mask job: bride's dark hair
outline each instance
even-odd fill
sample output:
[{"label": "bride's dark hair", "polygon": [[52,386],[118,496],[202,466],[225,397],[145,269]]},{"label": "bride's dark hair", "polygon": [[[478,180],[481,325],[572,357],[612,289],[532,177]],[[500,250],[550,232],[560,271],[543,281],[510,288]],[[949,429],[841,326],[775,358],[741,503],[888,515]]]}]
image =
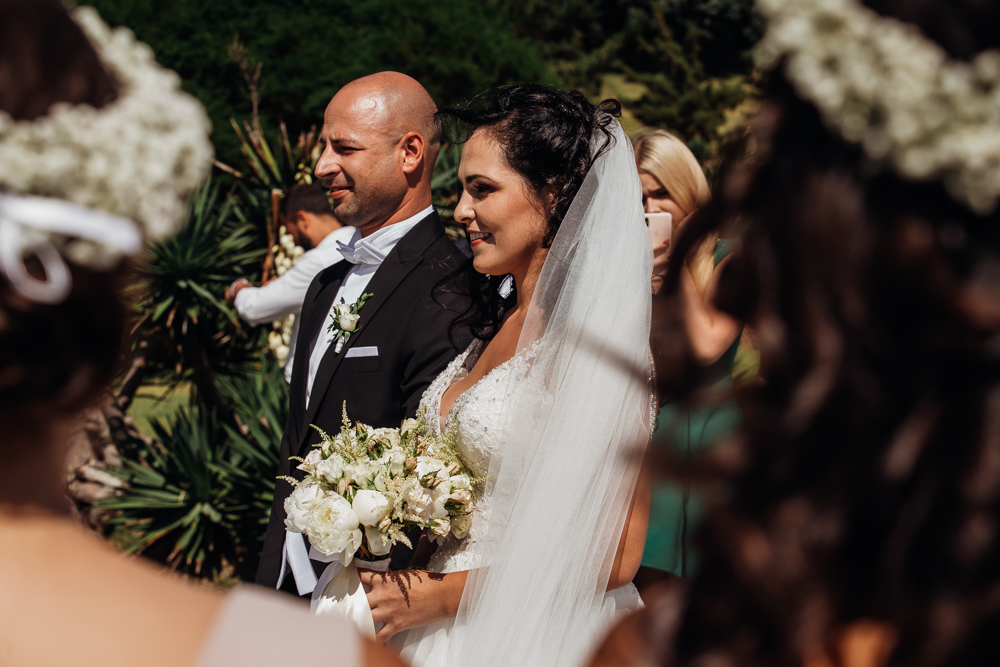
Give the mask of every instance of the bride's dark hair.
[{"label": "bride's dark hair", "polygon": [[[697,536],[701,563],[672,643],[665,642],[664,624],[655,622],[662,665],[801,666],[812,651],[836,647],[837,632],[865,618],[891,627],[896,639],[885,665],[995,665],[1000,659],[1000,243],[1000,212],[980,217],[955,201],[940,182],[915,183],[878,167],[824,123],[815,107],[799,98],[780,71],[771,72],[757,127],[758,151],[722,178],[714,200],[690,220],[675,253],[682,253],[703,234],[741,216],[748,226],[741,251],[722,275],[717,305],[753,325],[760,339],[762,383],[742,391],[744,423],[737,440],[714,451],[708,460],[724,472],[725,494]],[[920,3],[869,2],[875,9],[914,22],[958,58],[1000,45],[1000,12],[995,4],[958,0],[926,0]],[[671,266],[664,290],[676,289],[681,266]],[[676,618],[676,608],[662,607],[659,622]],[[684,345],[662,345],[664,355]]]},{"label": "bride's dark hair", "polygon": [[[11,431],[40,426],[39,417],[50,420],[53,414],[73,413],[110,382],[119,359],[125,316],[118,294],[119,272],[94,272],[70,264],[72,290],[65,300],[55,305],[37,304],[18,295],[0,274],[0,426],[9,438]],[[45,114],[57,101],[102,107],[114,98],[116,83],[103,66],[93,46],[59,0],[0,0],[0,109],[18,120],[33,120]],[[40,264],[31,257],[27,259],[28,270],[42,276]]]},{"label": "bride's dark hair", "polygon": [[[556,186],[556,192],[547,214],[547,228],[542,247],[549,247],[595,159],[610,147],[614,139],[609,128],[621,111],[620,102],[609,99],[595,105],[577,90],[569,92],[538,84],[520,84],[500,88],[481,95],[464,107],[443,109],[438,112],[439,119],[457,121],[457,141],[465,141],[476,131],[487,132],[496,142],[509,166],[537,193],[548,187]],[[476,272],[470,262],[463,268],[472,298],[471,306],[455,323],[456,327],[470,326],[475,337],[488,340],[494,335],[506,309],[516,297],[510,281],[511,291],[499,291],[506,276],[484,276]],[[600,143],[596,151],[591,146],[596,137]]]}]

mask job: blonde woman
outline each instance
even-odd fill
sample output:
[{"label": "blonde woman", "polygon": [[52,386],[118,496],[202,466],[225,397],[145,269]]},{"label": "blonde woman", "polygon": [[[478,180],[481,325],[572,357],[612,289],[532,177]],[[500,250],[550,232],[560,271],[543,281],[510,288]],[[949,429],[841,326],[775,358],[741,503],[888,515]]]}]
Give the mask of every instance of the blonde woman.
[{"label": "blonde woman", "polygon": [[[706,380],[721,395],[730,382],[743,324],[713,306],[719,276],[734,243],[713,233],[699,242],[683,261],[678,289],[679,303],[693,357],[703,367]],[[658,289],[670,260],[671,240],[679,237],[688,218],[710,199],[710,189],[697,159],[680,139],[662,130],[652,130],[639,136],[634,143],[637,167],[642,187],[643,206],[646,213],[671,213],[673,220],[671,237],[654,245],[654,289]],[[691,573],[693,562],[688,538],[701,515],[700,503],[688,488],[663,481],[654,484],[647,537],[641,567],[635,581],[642,594],[651,585],[670,576],[686,576]],[[660,410],[651,446],[661,455],[684,459],[714,444],[731,432],[739,423],[740,413],[730,401],[712,407],[688,410],[678,403],[667,403]]]}]

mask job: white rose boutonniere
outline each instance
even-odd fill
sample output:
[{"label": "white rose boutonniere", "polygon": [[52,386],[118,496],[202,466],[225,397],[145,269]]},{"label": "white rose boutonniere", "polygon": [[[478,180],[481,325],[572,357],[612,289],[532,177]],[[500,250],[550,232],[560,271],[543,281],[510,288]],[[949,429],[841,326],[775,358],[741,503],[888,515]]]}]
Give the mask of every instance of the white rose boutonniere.
[{"label": "white rose boutonniere", "polygon": [[336,344],[335,353],[339,354],[351,335],[357,332],[359,328],[358,323],[360,319],[360,311],[367,299],[374,295],[367,293],[361,296],[355,303],[347,304],[342,296],[340,304],[335,305],[331,317],[331,322],[327,330],[335,333],[334,340]]}]

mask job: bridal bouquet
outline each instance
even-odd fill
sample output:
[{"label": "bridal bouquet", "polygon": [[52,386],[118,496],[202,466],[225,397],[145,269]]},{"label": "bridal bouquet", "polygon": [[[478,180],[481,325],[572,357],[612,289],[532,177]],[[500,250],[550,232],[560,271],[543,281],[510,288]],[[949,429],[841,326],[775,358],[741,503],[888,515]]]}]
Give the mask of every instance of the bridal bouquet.
[{"label": "bridal bouquet", "polygon": [[296,487],[284,503],[287,530],[306,534],[315,550],[347,567],[355,558],[369,562],[387,559],[394,544],[401,542],[413,547],[405,532],[414,528],[426,528],[431,538],[439,541],[450,534],[462,540],[468,532],[472,521],[471,506],[474,485],[479,482],[466,470],[450,438],[433,436],[423,420],[406,419],[399,428],[376,428],[348,421],[345,405],[343,427],[338,435],[332,437],[319,429],[322,440],[304,459],[295,457],[306,476],[301,482],[288,478]]}]

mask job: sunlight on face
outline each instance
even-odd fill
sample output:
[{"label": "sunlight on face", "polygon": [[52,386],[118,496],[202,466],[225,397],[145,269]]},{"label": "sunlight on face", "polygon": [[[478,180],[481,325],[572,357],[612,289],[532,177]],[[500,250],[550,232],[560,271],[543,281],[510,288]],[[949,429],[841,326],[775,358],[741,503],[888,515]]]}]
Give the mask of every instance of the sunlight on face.
[{"label": "sunlight on face", "polygon": [[399,205],[406,191],[406,179],[401,167],[400,153],[391,135],[391,124],[378,107],[377,101],[363,97],[354,97],[343,91],[333,98],[326,110],[320,140],[322,152],[314,172],[330,190],[335,216],[343,223],[364,229],[367,225],[384,221]]},{"label": "sunlight on face", "polygon": [[459,173],[463,191],[455,212],[455,220],[466,226],[474,256],[474,266],[477,272],[493,275],[512,273],[516,276],[524,275],[532,261],[545,254],[542,244],[546,230],[546,215],[538,197],[524,178],[507,164],[497,143],[481,129],[475,132],[464,145]]},{"label": "sunlight on face", "polygon": [[642,169],[638,171],[642,188],[643,206],[646,213],[653,213],[662,212],[671,213],[676,225],[688,215],[678,206],[668,191],[656,177]]}]

